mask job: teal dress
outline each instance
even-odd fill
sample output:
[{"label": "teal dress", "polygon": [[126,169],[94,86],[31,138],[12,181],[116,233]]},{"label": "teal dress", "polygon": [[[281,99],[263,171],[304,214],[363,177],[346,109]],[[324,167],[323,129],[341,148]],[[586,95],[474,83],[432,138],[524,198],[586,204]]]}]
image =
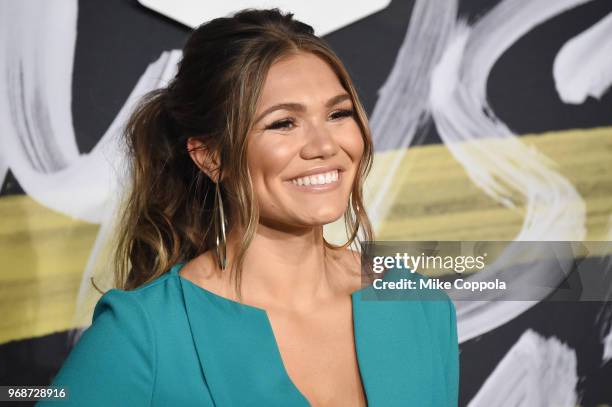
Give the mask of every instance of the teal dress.
[{"label": "teal dress", "polygon": [[[179,275],[180,263],[157,279],[132,291],[111,289],[102,296],[95,307],[91,326],[85,330],[51,384],[68,389],[70,399],[63,401],[39,401],[37,406],[267,406],[310,406],[309,402],[294,384],[285,370],[269,319],[265,310],[234,301],[206,290]],[[376,407],[411,406],[458,406],[459,363],[455,307],[444,292],[439,300],[370,300],[366,295],[374,287],[368,286],[352,294],[354,333],[358,365],[368,405]],[[424,279],[421,275],[394,271],[385,275],[385,281],[399,278]]]}]

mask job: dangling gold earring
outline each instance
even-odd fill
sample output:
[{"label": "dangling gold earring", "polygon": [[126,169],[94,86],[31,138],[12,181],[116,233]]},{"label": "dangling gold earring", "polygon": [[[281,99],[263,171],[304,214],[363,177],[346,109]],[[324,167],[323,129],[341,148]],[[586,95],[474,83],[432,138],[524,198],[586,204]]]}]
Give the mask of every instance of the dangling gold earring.
[{"label": "dangling gold earring", "polygon": [[226,252],[226,231],[225,226],[226,223],[223,205],[220,189],[220,182],[217,182],[215,187],[216,189],[216,205],[219,209],[219,221],[215,222],[216,226],[216,251],[218,264],[221,269],[225,271],[227,263]]}]

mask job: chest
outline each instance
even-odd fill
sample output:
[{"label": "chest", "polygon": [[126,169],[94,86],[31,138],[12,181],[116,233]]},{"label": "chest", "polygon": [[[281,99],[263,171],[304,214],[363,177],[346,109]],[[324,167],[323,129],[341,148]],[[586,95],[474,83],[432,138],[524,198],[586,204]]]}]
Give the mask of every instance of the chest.
[{"label": "chest", "polygon": [[284,367],[289,377],[298,389],[310,402],[313,406],[335,406],[339,405],[366,406],[365,399],[355,348],[353,324],[351,306],[350,302],[337,304],[312,313],[300,314],[278,311],[269,311],[268,314]]},{"label": "chest", "polygon": [[[177,405],[301,407],[332,405],[339,406],[366,405],[361,400],[365,390],[369,407],[385,407],[413,405],[427,407],[447,406],[447,367],[440,358],[447,350],[440,347],[441,334],[432,330],[448,325],[448,320],[424,312],[424,305],[417,301],[371,301],[353,297],[352,314],[343,307],[336,313],[298,317],[269,309],[263,310],[237,304],[207,292],[185,281],[183,288],[186,326],[168,328],[166,310],[158,330],[167,341],[159,344],[158,375],[155,397],[163,390],[171,394],[178,392],[192,398],[192,402]],[[198,383],[196,387],[184,379],[186,364],[202,371],[189,375]],[[202,391],[210,398],[209,404],[203,400]],[[184,343],[177,341],[177,336],[184,339]],[[325,311],[334,307],[324,306]]]}]

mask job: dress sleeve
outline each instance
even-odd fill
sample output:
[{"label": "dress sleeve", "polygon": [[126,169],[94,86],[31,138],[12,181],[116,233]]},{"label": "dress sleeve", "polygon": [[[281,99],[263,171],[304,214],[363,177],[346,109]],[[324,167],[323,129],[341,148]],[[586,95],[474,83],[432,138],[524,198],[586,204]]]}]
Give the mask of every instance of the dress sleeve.
[{"label": "dress sleeve", "polygon": [[151,402],[156,366],[154,333],[147,313],[133,292],[115,289],[111,289],[103,295],[95,306],[91,326],[84,331],[52,382],[52,386],[67,388],[68,398],[64,401],[40,401],[36,406],[149,406]]},{"label": "dress sleeve", "polygon": [[445,362],[448,396],[448,406],[454,407],[458,406],[459,374],[459,353],[457,329],[456,312],[453,302],[449,298],[447,302],[449,310],[449,324],[448,347],[447,356]]}]

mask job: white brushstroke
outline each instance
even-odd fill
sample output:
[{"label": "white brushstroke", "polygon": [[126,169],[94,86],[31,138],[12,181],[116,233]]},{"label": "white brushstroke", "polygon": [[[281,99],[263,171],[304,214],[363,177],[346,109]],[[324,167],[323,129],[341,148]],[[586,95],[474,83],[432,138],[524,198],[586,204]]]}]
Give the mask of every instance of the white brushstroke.
[{"label": "white brushstroke", "polygon": [[325,35],[379,11],[388,6],[391,0],[311,0],[307,1],[297,0],[236,0],[214,1],[188,0],[137,0],[140,4],[170,18],[188,26],[194,28],[203,23],[214,18],[226,16],[244,8],[268,8],[277,7],[284,11],[291,11],[298,20],[306,22],[314,28],[316,34],[320,36]]},{"label": "white brushstroke", "polygon": [[[56,1],[0,2],[1,33],[0,50],[4,62],[0,67],[0,98],[0,139],[2,147],[0,163],[12,171],[23,190],[32,198],[44,206],[69,216],[93,223],[102,223],[105,214],[115,198],[124,159],[117,145],[121,129],[136,99],[145,92],[160,86],[163,69],[154,76],[143,79],[93,150],[87,154],[79,154],[73,127],[71,110],[72,70],[76,37],[77,1]],[[169,54],[161,57],[168,61]]]},{"label": "white brushstroke", "polygon": [[[27,161],[33,170],[44,173],[60,170],[79,155],[72,125],[71,107],[72,91],[72,64],[76,39],[77,0],[39,0],[26,2],[0,1],[0,55],[3,62],[0,66],[0,122],[2,149],[8,162]],[[13,148],[14,135],[19,135],[18,148]],[[11,168],[14,173],[20,169]]]},{"label": "white brushstroke", "polygon": [[484,407],[497,406],[501,407],[534,406],[540,406],[573,407],[577,405],[578,399],[576,388],[578,382],[577,369],[577,360],[575,351],[554,337],[546,339],[529,328],[521,336],[496,367],[473,399],[468,403],[469,407]]},{"label": "white brushstroke", "polygon": [[[605,294],[602,299],[601,307],[597,314],[596,320],[596,324],[599,328],[599,336],[603,346],[601,366],[612,360],[612,286],[607,285]],[[612,257],[608,255],[602,258],[600,270],[604,273],[609,274],[612,270]],[[610,249],[612,245],[612,215],[609,220],[609,233],[607,241]],[[611,253],[612,251],[608,249],[607,253]]]},{"label": "white brushstroke", "polygon": [[[105,135],[96,146],[94,150],[99,151],[99,155],[109,157],[108,162],[112,163],[114,180],[114,187],[112,196],[100,215],[102,219],[100,228],[85,268],[77,297],[77,304],[75,316],[75,321],[83,320],[82,312],[89,312],[87,306],[88,296],[94,294],[90,285],[90,278],[94,275],[104,276],[108,280],[103,283],[112,283],[113,269],[108,265],[108,261],[100,261],[101,256],[111,240],[115,238],[114,229],[116,225],[114,221],[117,217],[121,194],[125,191],[128,181],[125,177],[128,175],[125,156],[120,143],[121,132],[124,124],[138,99],[148,92],[166,84],[176,73],[177,65],[182,55],[182,51],[177,50],[163,52],[157,61],[149,65],[130,94],[127,100]],[[104,271],[97,271],[97,267],[105,267]]]},{"label": "white brushstroke", "polygon": [[[500,3],[471,27],[459,20],[453,39],[433,73],[430,97],[432,114],[440,136],[453,155],[463,166],[474,183],[495,200],[510,208],[516,208],[516,194],[524,204],[526,212],[521,230],[514,240],[523,241],[569,240],[582,241],[586,235],[586,205],[571,183],[555,170],[556,164],[539,153],[535,148],[526,146],[493,112],[487,102],[486,87],[489,74],[496,61],[510,46],[536,26],[560,13],[583,3],[588,0],[563,0],[552,2],[545,0],[507,0]],[[507,292],[501,291],[492,302],[457,301],[457,313],[462,341],[489,331],[514,318],[537,303],[538,297],[531,301],[513,301]],[[530,273],[542,273],[547,271],[535,267]]]},{"label": "white brushstroke", "polygon": [[[64,62],[73,60],[76,35],[77,1],[52,0],[48,1],[16,2],[0,1],[0,58],[3,62],[0,67],[0,186],[4,182],[9,166],[16,178],[31,179],[38,173],[44,174],[61,169],[78,156],[70,111],[63,108],[71,104],[71,91],[72,65]],[[62,134],[66,137],[53,137],[52,134]],[[27,190],[33,190],[25,180]]]},{"label": "white brushstroke", "polygon": [[604,337],[602,342],[603,346],[602,365],[606,363],[611,360],[612,360],[612,323],[610,326],[610,330],[607,335],[607,336]]},{"label": "white brushstroke", "polygon": [[391,187],[396,174],[409,146],[417,131],[427,119],[427,96],[429,92],[429,79],[433,68],[439,59],[449,39],[457,13],[457,0],[441,1],[420,0],[415,3],[406,34],[389,76],[379,90],[379,97],[371,116],[370,123],[375,150],[379,152],[397,148],[401,153],[394,155],[393,162],[384,164],[384,174],[377,175],[379,164],[375,160],[372,171],[364,189],[368,210],[374,230],[378,228],[381,221],[386,218],[394,197]]},{"label": "white brushstroke", "polygon": [[3,160],[11,170],[26,193],[43,205],[68,215],[91,221],[97,220],[96,210],[102,209],[100,203],[102,195],[94,177],[98,167],[79,155],[71,117],[72,68],[76,36],[77,1],[54,0],[49,1],[15,2],[6,1],[0,3],[0,53],[4,62],[0,65],[0,137]]},{"label": "white brushstroke", "polygon": [[515,207],[512,191],[519,192],[526,202],[526,214],[522,229],[515,240],[582,240],[586,233],[585,224],[585,204],[571,183],[554,169],[555,163],[540,154],[532,147],[525,146],[507,126],[496,117],[487,102],[486,85],[491,68],[502,53],[517,40],[538,24],[586,0],[564,0],[553,2],[542,0],[507,0],[502,2],[471,28],[459,21],[454,39],[432,75],[431,102],[432,111],[439,134],[453,155],[466,169],[470,178],[492,198],[510,208]]},{"label": "white brushstroke", "polygon": [[[434,72],[431,98],[433,115],[438,132],[454,157],[463,165],[472,181],[495,200],[510,208],[514,208],[513,191],[519,192],[526,204],[526,213],[522,228],[515,240],[582,240],[586,233],[584,222],[586,217],[585,204],[571,183],[554,169],[555,163],[537,152],[535,148],[524,145],[504,123],[495,118],[486,101],[485,88],[488,72],[482,77],[473,76],[487,62],[473,53],[469,56],[465,50],[471,29],[459,24],[456,37]],[[486,39],[473,38],[470,43],[474,44]],[[488,37],[495,37],[495,33],[490,33]],[[486,58],[487,54],[480,55]]]},{"label": "white brushstroke", "polygon": [[459,342],[464,342],[510,321],[554,292],[563,280],[574,271],[577,253],[589,252],[585,245],[578,242],[510,242],[492,263],[486,265],[485,269],[466,278],[469,282],[490,282],[499,279],[507,284],[507,289],[475,292],[453,288],[447,291],[456,306],[458,318],[458,334]]},{"label": "white brushstroke", "polygon": [[594,25],[565,43],[556,56],[553,65],[553,75],[556,89],[562,101],[569,104],[582,104],[589,95],[599,100],[612,84],[612,12],[604,18]]},{"label": "white brushstroke", "polygon": [[4,182],[8,173],[8,166],[1,149],[0,152],[0,190],[4,184]]}]

